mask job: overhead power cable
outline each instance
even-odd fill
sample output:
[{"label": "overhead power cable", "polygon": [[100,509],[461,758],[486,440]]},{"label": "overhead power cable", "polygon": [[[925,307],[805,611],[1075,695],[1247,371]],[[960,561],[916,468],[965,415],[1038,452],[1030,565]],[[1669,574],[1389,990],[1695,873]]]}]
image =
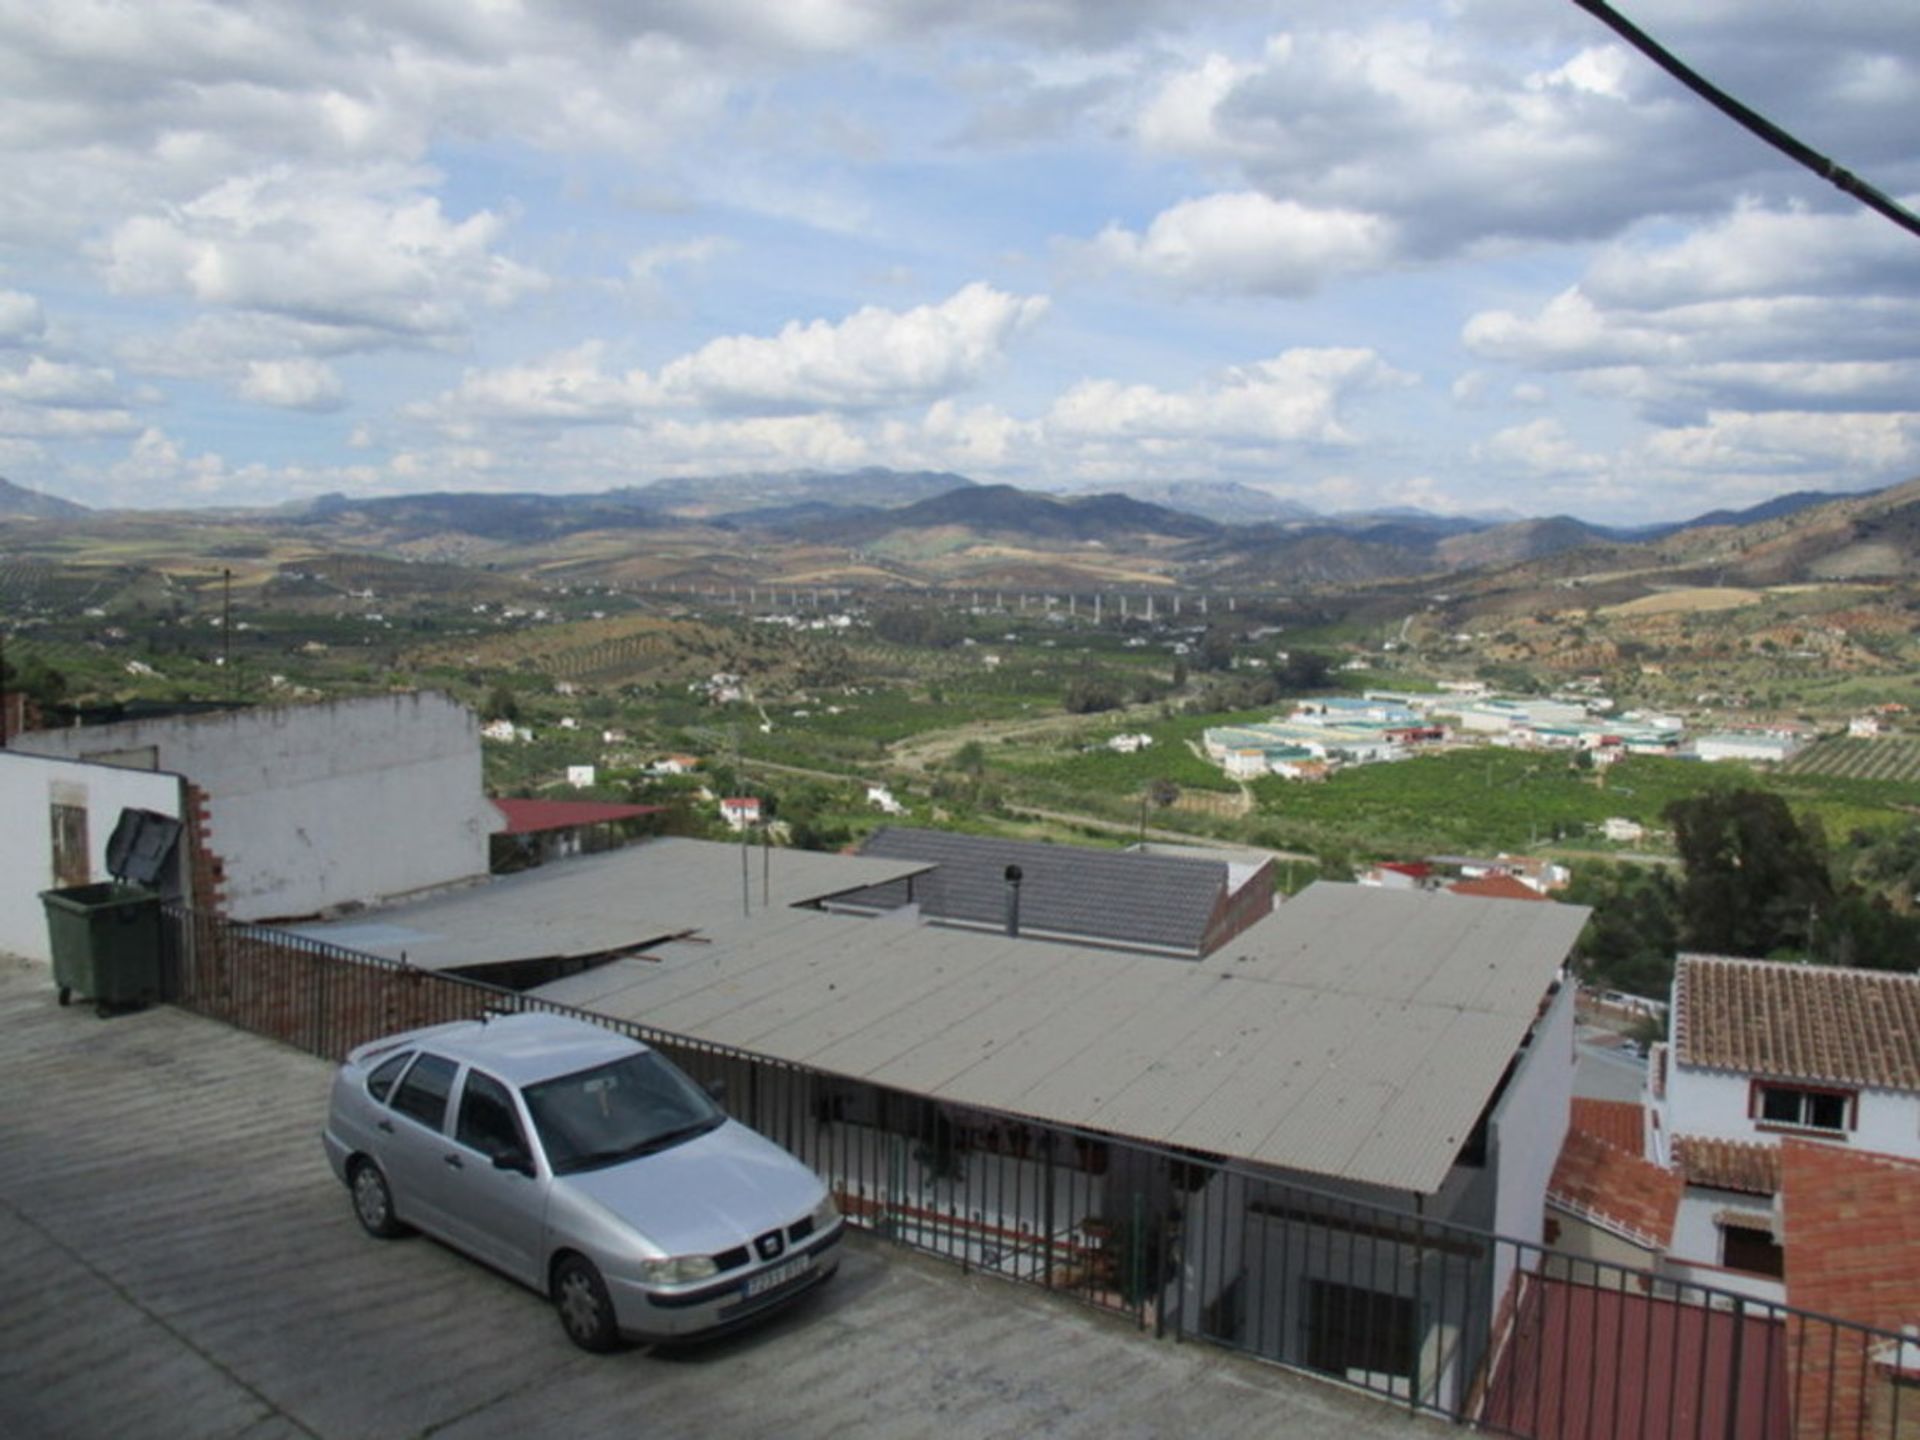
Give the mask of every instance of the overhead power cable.
[{"label": "overhead power cable", "polygon": [[1915,235],[1920,237],[1920,217],[1712,84],[1602,0],[1572,0],[1575,4],[1595,17],[1688,88],[1759,137],[1870,208]]}]

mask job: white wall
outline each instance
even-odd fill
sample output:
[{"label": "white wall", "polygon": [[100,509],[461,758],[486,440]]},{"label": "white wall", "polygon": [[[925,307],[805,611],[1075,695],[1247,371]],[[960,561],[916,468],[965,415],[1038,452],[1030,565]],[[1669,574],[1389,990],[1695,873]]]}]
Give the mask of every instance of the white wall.
[{"label": "white wall", "polygon": [[[1674,1063],[1670,1056],[1667,1095],[1663,1108],[1664,1137],[1669,1147],[1673,1135],[1690,1135],[1760,1143],[1778,1143],[1782,1131],[1764,1129],[1749,1115],[1750,1077],[1740,1072],[1701,1069]],[[1856,1128],[1850,1132],[1845,1143],[1852,1147],[1920,1159],[1920,1093],[1860,1087],[1858,1091]],[[1824,1138],[1819,1132],[1790,1132],[1816,1139]]]},{"label": "white wall", "polygon": [[486,874],[488,835],[505,823],[482,794],[479,730],[473,713],[440,694],[404,694],[28,733],[15,741],[20,750],[76,757],[151,749],[156,767],[180,773],[208,794],[211,851],[222,861],[228,914],[242,920],[307,915],[348,902],[373,902]]},{"label": "white wall", "polygon": [[[111,879],[105,860],[106,844],[124,808],[138,808],[182,818],[183,788],[178,775],[120,768],[27,755],[11,749],[0,751],[0,895],[0,950],[45,963],[50,962],[44,911],[39,892],[54,887],[51,805],[80,805],[86,807],[90,861],[89,883]],[[183,834],[179,854],[184,857],[187,842]]]},{"label": "white wall", "polygon": [[1492,1228],[1501,1235],[1537,1243],[1542,1241],[1547,1187],[1568,1128],[1576,1062],[1574,1043],[1574,984],[1563,982],[1544,1016],[1536,1024],[1533,1039],[1492,1116],[1489,1139],[1489,1158],[1497,1177]]}]

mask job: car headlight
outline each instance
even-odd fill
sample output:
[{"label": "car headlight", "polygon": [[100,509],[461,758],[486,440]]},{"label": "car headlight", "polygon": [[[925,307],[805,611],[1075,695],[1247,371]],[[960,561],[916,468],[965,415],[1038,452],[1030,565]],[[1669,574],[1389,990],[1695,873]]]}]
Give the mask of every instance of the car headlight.
[{"label": "car headlight", "polygon": [[667,1285],[680,1284],[710,1278],[718,1272],[713,1257],[701,1255],[642,1260],[639,1266],[641,1279],[648,1284]]},{"label": "car headlight", "polygon": [[834,1224],[839,1218],[839,1212],[830,1191],[823,1198],[812,1215],[813,1228],[815,1232],[822,1231]]}]

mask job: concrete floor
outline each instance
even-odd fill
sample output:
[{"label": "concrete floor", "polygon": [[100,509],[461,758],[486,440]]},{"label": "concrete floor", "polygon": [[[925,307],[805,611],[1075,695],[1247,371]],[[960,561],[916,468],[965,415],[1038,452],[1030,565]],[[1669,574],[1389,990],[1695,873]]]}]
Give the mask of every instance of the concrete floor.
[{"label": "concrete floor", "polygon": [[1026,1287],[964,1274],[858,1235],[850,1239],[839,1278],[810,1301],[763,1327],[693,1352],[588,1357],[568,1345],[543,1300],[429,1240],[374,1243],[359,1232],[317,1142],[331,1067],[289,1049],[167,1008],[100,1020],[87,1007],[57,1008],[46,968],[0,955],[0,1256],[0,1432],[9,1437],[190,1437],[194,1440],[589,1435],[813,1437],[1178,1436],[1398,1437],[1457,1433],[1375,1400],[1202,1346],[1154,1342],[1121,1323]]}]

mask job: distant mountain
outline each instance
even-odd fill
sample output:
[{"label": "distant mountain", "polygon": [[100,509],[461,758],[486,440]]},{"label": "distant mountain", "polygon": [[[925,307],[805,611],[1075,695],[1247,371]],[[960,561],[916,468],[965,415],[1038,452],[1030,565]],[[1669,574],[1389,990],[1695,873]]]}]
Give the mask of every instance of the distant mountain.
[{"label": "distant mountain", "polygon": [[887,533],[913,529],[961,528],[982,536],[1011,536],[1027,543],[1112,543],[1144,537],[1191,539],[1214,535],[1220,528],[1206,519],[1115,494],[1061,497],[1022,490],[1010,485],[971,485],[883,514],[805,527],[811,537],[867,544]]},{"label": "distant mountain", "polygon": [[1714,510],[1683,521],[1636,527],[1604,527],[1614,539],[1636,541],[1660,539],[1682,531],[1712,527],[1736,527],[1783,518],[1829,502],[1858,499],[1858,495],[1829,492],[1791,492],[1740,510]]},{"label": "distant mountain", "polygon": [[501,542],[523,542],[597,529],[649,528],[674,522],[635,502],[636,490],[622,490],[589,495],[453,492],[356,499],[333,494],[317,498],[294,523],[340,529],[376,529],[396,540],[453,532]]},{"label": "distant mountain", "polygon": [[759,474],[737,474],[666,478],[631,491],[646,507],[664,514],[703,519],[722,515],[750,523],[758,512],[811,504],[837,510],[898,509],[976,483],[966,477],[948,472],[901,472],[879,467],[869,467],[854,471],[836,472],[805,470]]},{"label": "distant mountain", "polygon": [[1304,505],[1237,482],[1184,481],[1133,481],[1095,487],[1069,493],[1074,495],[1103,494],[1118,495],[1199,517],[1223,525],[1248,525],[1317,519],[1315,512]]},{"label": "distant mountain", "polygon": [[91,513],[88,507],[34,490],[16,485],[0,476],[0,518],[35,518],[46,519],[77,518]]},{"label": "distant mountain", "polygon": [[1455,570],[1507,565],[1614,541],[1614,533],[1567,516],[1557,516],[1544,519],[1525,520],[1446,537],[1435,546],[1435,553],[1445,569]]}]

